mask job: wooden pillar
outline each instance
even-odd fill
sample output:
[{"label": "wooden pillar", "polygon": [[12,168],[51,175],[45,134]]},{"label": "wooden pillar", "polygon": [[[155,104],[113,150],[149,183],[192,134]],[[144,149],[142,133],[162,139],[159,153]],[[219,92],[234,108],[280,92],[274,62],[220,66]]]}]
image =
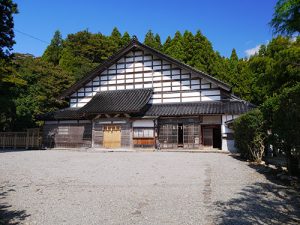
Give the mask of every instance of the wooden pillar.
[{"label": "wooden pillar", "polygon": [[24,148],[28,149],[29,145],[29,130],[27,130],[26,139],[26,147]]},{"label": "wooden pillar", "polygon": [[16,141],[17,137],[17,134],[15,132],[14,137],[14,149],[16,149],[16,143],[17,139]]}]

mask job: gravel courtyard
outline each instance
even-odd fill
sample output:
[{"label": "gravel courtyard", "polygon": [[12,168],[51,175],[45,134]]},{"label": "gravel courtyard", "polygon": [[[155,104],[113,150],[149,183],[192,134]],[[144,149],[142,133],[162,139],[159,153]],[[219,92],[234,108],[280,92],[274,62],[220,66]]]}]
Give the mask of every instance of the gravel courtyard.
[{"label": "gravel courtyard", "polygon": [[92,152],[58,151],[41,151],[0,152],[0,224],[40,224],[44,225],[65,224],[142,224],[288,224],[300,224],[299,216],[300,210],[299,197],[293,190],[269,180],[261,173],[244,162],[225,154],[211,153],[131,152],[116,152],[106,153]]}]

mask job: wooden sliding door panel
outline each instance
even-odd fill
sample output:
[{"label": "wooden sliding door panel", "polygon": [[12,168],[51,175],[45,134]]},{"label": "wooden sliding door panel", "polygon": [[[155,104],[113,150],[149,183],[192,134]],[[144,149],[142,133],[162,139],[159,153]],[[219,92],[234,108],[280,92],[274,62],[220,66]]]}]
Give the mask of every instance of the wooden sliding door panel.
[{"label": "wooden sliding door panel", "polygon": [[103,137],[103,147],[106,148],[120,148],[121,146],[121,130],[119,126],[108,126],[104,128]]}]

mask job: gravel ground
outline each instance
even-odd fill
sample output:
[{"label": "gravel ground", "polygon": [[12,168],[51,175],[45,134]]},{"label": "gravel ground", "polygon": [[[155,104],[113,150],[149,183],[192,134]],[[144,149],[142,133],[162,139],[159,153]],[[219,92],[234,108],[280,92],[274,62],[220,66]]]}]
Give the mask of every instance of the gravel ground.
[{"label": "gravel ground", "polygon": [[226,154],[211,153],[133,152],[118,152],[104,153],[48,150],[47,151],[0,152],[0,224],[41,224],[45,225],[64,224],[88,224],[185,224],[299,224],[299,196],[293,190],[269,180],[255,168]]}]

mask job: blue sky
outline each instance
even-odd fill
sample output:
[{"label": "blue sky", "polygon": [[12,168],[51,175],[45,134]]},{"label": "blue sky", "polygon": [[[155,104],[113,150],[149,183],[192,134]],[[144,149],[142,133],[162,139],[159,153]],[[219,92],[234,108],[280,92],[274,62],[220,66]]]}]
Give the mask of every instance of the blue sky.
[{"label": "blue sky", "polygon": [[254,52],[260,44],[266,44],[272,37],[272,33],[268,23],[271,20],[276,0],[174,0],[170,1],[156,0],[149,1],[143,0],[125,0],[121,1],[111,0],[104,1],[88,0],[83,1],[67,0],[51,0],[47,1],[33,0],[15,0],[19,8],[19,14],[15,15],[16,43],[14,47],[14,52],[29,53],[40,57],[47,46],[47,44],[20,33],[23,32],[46,42],[50,42],[55,30],[59,29],[64,38],[70,33],[74,33],[81,30],[86,29],[92,32],[100,32],[107,35],[111,33],[112,29],[116,26],[122,33],[127,31],[132,35],[136,34],[140,41],[143,41],[144,36],[149,29],[156,33],[159,33],[163,41],[165,40],[168,35],[173,36],[177,30],[181,31],[188,30],[194,33],[199,30],[211,41],[215,50],[219,51],[221,55],[228,56],[230,55],[232,48],[236,48],[239,57],[243,57]]}]

